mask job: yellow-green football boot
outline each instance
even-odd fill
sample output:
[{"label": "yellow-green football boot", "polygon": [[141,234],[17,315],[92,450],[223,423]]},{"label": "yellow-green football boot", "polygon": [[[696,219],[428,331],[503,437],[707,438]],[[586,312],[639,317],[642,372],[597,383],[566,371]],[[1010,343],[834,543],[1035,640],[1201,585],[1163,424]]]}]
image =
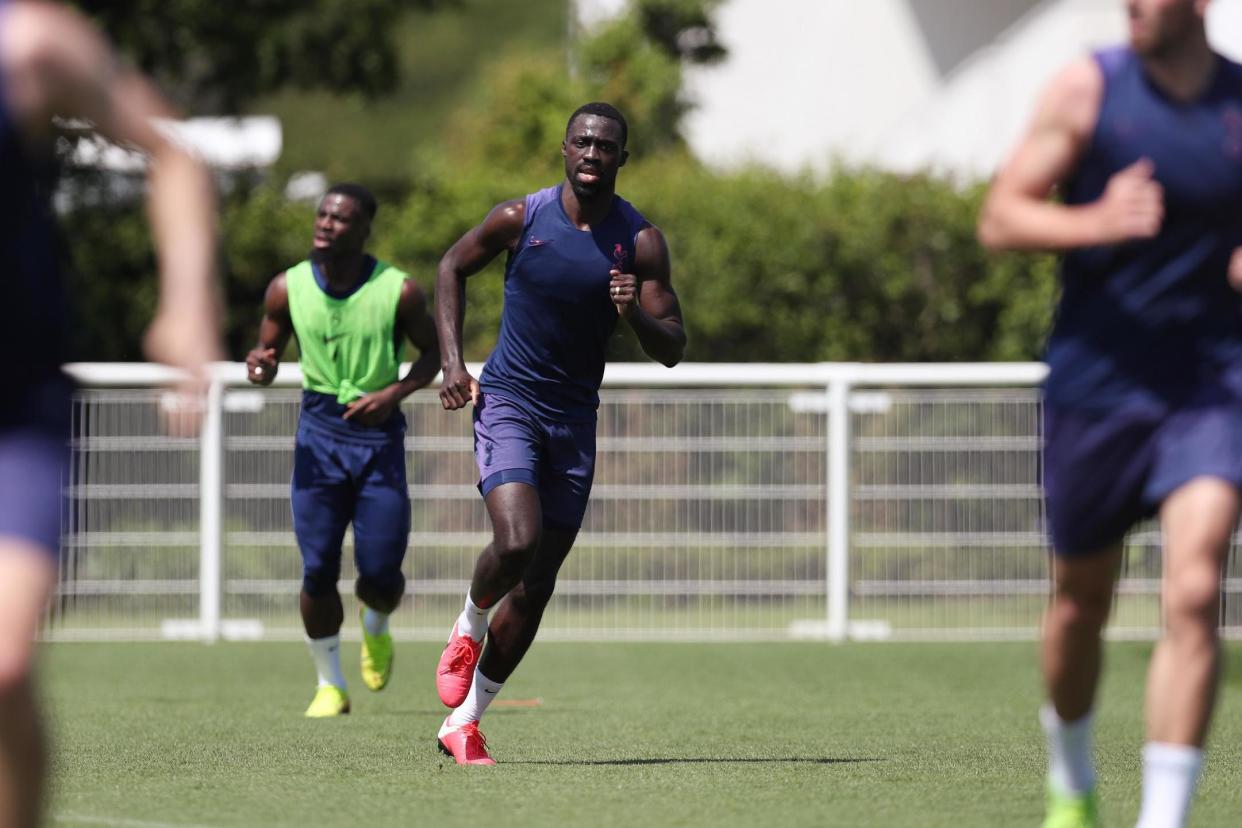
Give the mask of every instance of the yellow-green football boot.
[{"label": "yellow-green football boot", "polygon": [[320,685],[313,699],[304,715],[310,718],[321,718],[338,716],[350,713],[350,703],[347,694],[341,689],[333,685]]},{"label": "yellow-green football boot", "polygon": [[1062,795],[1049,789],[1047,793],[1047,815],[1042,828],[1095,828],[1099,825],[1098,816],[1097,799],[1094,790],[1079,796]]},{"label": "yellow-green football boot", "polygon": [[[386,631],[379,635],[370,635],[363,624],[362,631],[361,658],[361,673],[364,684],[372,691],[380,691],[386,686],[391,675],[394,655],[393,640],[390,632]],[[362,620],[363,610],[359,610],[360,621]]]}]

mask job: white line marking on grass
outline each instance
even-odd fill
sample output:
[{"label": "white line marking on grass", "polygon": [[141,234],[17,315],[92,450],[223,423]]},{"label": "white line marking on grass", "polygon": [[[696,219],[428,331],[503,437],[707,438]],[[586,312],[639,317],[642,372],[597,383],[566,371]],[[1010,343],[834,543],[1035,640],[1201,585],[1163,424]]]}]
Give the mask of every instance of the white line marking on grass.
[{"label": "white line marking on grass", "polygon": [[182,823],[171,823],[139,820],[123,818],[116,818],[70,814],[57,814],[52,816],[53,822],[60,822],[77,823],[106,826],[113,828],[212,828],[210,826]]}]

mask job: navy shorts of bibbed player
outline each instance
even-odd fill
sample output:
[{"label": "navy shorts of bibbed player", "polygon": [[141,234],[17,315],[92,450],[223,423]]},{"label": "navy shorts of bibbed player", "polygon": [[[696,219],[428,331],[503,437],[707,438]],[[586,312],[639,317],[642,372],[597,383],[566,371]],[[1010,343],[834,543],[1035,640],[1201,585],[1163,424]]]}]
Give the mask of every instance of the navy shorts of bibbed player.
[{"label": "navy shorts of bibbed player", "polygon": [[410,510],[404,448],[405,419],[398,409],[384,425],[369,428],[341,418],[345,407],[326,395],[305,390],[295,445],[292,493],[293,527],[303,562],[303,590],[312,597],[332,593],[337,587],[341,566],[342,544],[347,526],[353,524],[355,566],[359,580],[386,594],[405,589],[402,569],[410,527]]},{"label": "navy shorts of bibbed player", "polygon": [[1079,556],[1098,552],[1121,540],[1132,524],[1155,514],[1164,500],[1180,487],[1200,477],[1218,478],[1242,490],[1242,400],[1203,400],[1160,411],[1149,408],[1105,412],[1070,409],[1044,404],[1043,478],[1048,526],[1055,552],[1062,556]]}]

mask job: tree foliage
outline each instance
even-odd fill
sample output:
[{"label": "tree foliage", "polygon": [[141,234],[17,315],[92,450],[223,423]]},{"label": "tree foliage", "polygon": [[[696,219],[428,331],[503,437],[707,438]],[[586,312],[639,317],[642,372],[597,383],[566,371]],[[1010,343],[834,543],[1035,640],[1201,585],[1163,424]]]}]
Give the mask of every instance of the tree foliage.
[{"label": "tree foliage", "polygon": [[457,0],[251,0],[247,2],[216,2],[212,0],[77,0],[75,4],[91,15],[130,59],[151,76],[183,107],[198,114],[238,112],[246,101],[266,92],[284,87],[319,88],[373,95],[392,89],[397,79],[396,44],[393,39],[394,22],[406,10],[444,5]]},{"label": "tree foliage", "polygon": [[633,132],[641,138],[643,151],[649,154],[683,145],[679,122],[692,105],[683,94],[682,72],[686,65],[715,63],[727,54],[718,40],[711,15],[720,0],[638,0],[628,14],[617,16],[584,39],[579,50],[583,83],[599,98],[611,102],[625,113]]},{"label": "tree foliage", "polygon": [[625,113],[630,129],[629,150],[637,157],[684,149],[679,120],[691,106],[682,92],[682,75],[685,65],[712,63],[726,53],[718,41],[710,14],[720,0],[635,0],[627,12],[580,36],[572,48],[574,70],[567,72],[562,56],[517,52],[501,55],[485,70],[476,95],[467,101],[447,126],[442,157],[428,165],[457,175],[462,169],[485,165],[492,174],[528,176],[553,174],[560,169],[559,145],[564,135],[567,116],[582,102],[605,99]]}]

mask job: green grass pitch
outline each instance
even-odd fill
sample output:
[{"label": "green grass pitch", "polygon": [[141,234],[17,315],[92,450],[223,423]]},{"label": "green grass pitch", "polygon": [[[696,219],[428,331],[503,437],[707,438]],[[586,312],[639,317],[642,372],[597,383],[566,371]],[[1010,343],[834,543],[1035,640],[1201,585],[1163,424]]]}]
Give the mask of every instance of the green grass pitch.
[{"label": "green grass pitch", "polygon": [[[508,702],[539,699],[538,706],[493,708],[483,725],[499,767],[458,769],[434,750],[434,734],[444,714],[432,685],[438,646],[398,643],[395,678],[382,694],[369,694],[357,678],[356,644],[346,650],[354,714],[336,720],[308,721],[300,716],[312,692],[313,672],[302,645],[258,644],[62,644],[45,647],[41,669],[55,745],[50,825],[149,828],[168,826],[643,826],[1034,826],[1042,815],[1043,746],[1035,715],[1040,696],[1033,644],[537,644],[501,696]],[[1142,688],[1150,645],[1110,644],[1098,730],[1104,824],[1131,825],[1138,811]],[[1242,646],[1232,643],[1205,774],[1191,818],[1196,827],[1237,825],[1242,809]]]}]

